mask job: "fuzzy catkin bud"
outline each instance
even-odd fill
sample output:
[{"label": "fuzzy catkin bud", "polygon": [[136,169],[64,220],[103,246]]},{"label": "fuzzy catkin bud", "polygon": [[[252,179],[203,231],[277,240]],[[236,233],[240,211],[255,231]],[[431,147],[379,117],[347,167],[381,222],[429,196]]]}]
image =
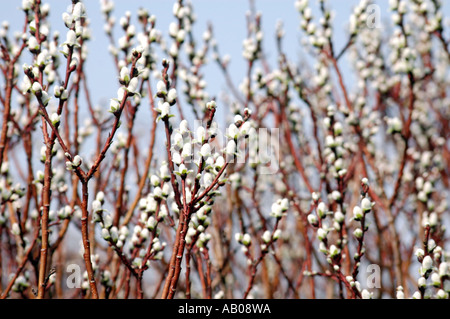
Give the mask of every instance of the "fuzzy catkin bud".
[{"label": "fuzzy catkin bud", "polygon": [[356,205],[353,209],[353,216],[355,220],[359,221],[363,217],[363,213],[361,207],[357,206]]},{"label": "fuzzy catkin bud", "polygon": [[251,238],[249,234],[244,234],[242,238],[242,242],[245,246],[249,246],[251,243]]},{"label": "fuzzy catkin bud", "polygon": [[361,207],[362,209],[365,213],[371,210],[372,208],[372,204],[369,199],[365,198],[363,198],[361,202]]},{"label": "fuzzy catkin bud", "polygon": [[429,256],[425,256],[422,262],[422,266],[424,270],[430,270],[433,266],[433,261],[431,257]]},{"label": "fuzzy catkin bud", "polygon": [[353,233],[356,238],[360,239],[362,237],[363,233],[363,232],[360,228],[356,228],[358,229],[355,229],[354,233]]},{"label": "fuzzy catkin bud", "polygon": [[324,218],[327,211],[327,209],[325,203],[322,202],[318,204],[317,211],[318,215],[320,218]]},{"label": "fuzzy catkin bud", "polygon": [[309,214],[307,218],[309,223],[314,226],[316,226],[318,222],[317,217],[315,215],[311,214]]}]

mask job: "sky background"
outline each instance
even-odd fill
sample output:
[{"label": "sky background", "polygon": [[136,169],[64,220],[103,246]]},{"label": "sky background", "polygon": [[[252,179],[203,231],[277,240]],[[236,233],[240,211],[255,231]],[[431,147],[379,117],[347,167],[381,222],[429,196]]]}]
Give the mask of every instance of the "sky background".
[{"label": "sky background", "polygon": [[[197,21],[194,26],[194,31],[200,40],[202,34],[210,21],[214,28],[214,36],[219,44],[219,49],[222,55],[228,54],[231,56],[230,73],[235,83],[240,83],[245,75],[246,69],[245,61],[242,56],[242,42],[246,36],[246,21],[245,14],[249,9],[249,1],[243,0],[192,0],[193,7],[197,17]],[[84,0],[91,23],[92,39],[88,45],[90,54],[87,62],[87,72],[89,85],[94,88],[91,93],[95,104],[104,103],[116,95],[116,91],[119,86],[113,60],[108,51],[108,41],[103,30],[104,21],[101,13],[99,0]],[[295,0],[255,0],[256,10],[262,12],[263,29],[265,34],[264,47],[267,56],[272,65],[276,64],[275,26],[278,20],[282,20],[284,25],[285,33],[284,47],[290,59],[296,62],[302,50],[300,44],[299,15],[294,5]],[[175,20],[172,12],[173,0],[116,0],[114,14],[117,22],[128,9],[132,14],[132,21],[136,22],[136,15],[138,8],[143,7],[157,17],[156,28],[162,31],[167,40],[172,41],[167,37],[168,31],[168,25]],[[334,39],[336,49],[342,48],[347,38],[347,29],[348,19],[353,8],[360,0],[328,0],[328,4],[335,13],[334,26]],[[19,8],[22,0],[0,0],[2,7],[0,14],[0,21],[9,20],[11,33],[22,29],[23,13]],[[61,34],[61,39],[65,39],[65,28],[61,16],[71,4],[71,0],[44,0],[43,3],[49,3],[51,8],[50,13],[50,19],[52,26],[52,31],[58,30]],[[216,63],[212,63],[203,69],[207,82],[207,90],[211,96],[220,96],[220,92],[226,88],[224,80]],[[380,4],[383,27],[389,22],[390,16],[387,0],[382,0],[375,3]],[[310,1],[317,22],[321,15],[318,9],[316,1]],[[450,4],[443,0],[444,10],[444,16],[448,18]],[[349,73],[346,59],[341,59],[345,74]],[[115,36],[117,38],[123,34],[116,22]]]}]

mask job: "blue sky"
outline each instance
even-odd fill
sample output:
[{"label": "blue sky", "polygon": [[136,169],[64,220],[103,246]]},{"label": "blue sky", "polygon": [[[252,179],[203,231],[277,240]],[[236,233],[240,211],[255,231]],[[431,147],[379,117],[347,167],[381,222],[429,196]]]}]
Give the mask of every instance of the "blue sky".
[{"label": "blue sky", "polygon": [[[246,65],[242,55],[242,42],[246,35],[246,21],[245,14],[249,9],[249,2],[245,0],[192,0],[193,6],[198,19],[194,27],[194,31],[200,38],[209,21],[213,24],[215,37],[219,45],[220,52],[231,56],[230,72],[235,83],[239,84],[246,72]],[[103,30],[104,22],[101,13],[99,0],[84,1],[91,24],[93,39],[88,45],[90,54],[87,63],[87,70],[89,85],[95,89],[91,91],[94,104],[107,101],[115,96],[118,85],[116,70],[111,57],[108,52],[108,42]],[[286,35],[284,45],[290,59],[296,61],[302,51],[299,39],[299,15],[294,6],[294,0],[255,0],[255,8],[262,13],[263,28],[265,35],[264,48],[268,57],[273,66],[276,62],[275,27],[278,20],[283,20]],[[168,25],[175,20],[172,14],[172,8],[174,1],[166,0],[116,0],[114,14],[117,20],[129,9],[135,22],[137,9],[143,7],[157,17],[156,27],[162,31],[163,35],[167,35]],[[352,8],[360,1],[356,0],[330,0],[327,2],[335,13],[334,26],[335,30],[334,39],[337,50],[343,46],[347,38],[346,33],[346,27]],[[21,0],[9,1],[2,0],[2,9],[0,13],[0,21],[9,20],[11,27],[11,32],[22,29],[23,14],[19,8]],[[60,16],[71,5],[71,0],[43,0],[51,5],[50,17],[52,24],[52,31],[57,30],[61,32],[61,38],[65,37],[65,27]],[[225,89],[225,81],[214,62],[204,69],[208,85],[207,90],[211,96],[220,96],[220,91]],[[391,17],[387,7],[387,0],[377,1],[381,6],[381,18],[385,21]],[[313,14],[317,19],[321,16],[317,9],[317,1],[310,1],[313,5]],[[444,1],[444,16],[448,16],[450,5]],[[116,24],[115,34],[117,38],[123,34]],[[348,71],[345,58],[339,63],[343,63],[344,71]],[[344,76],[348,78],[349,74],[345,72]]]},{"label": "blue sky", "polygon": [[[246,35],[245,21],[245,14],[249,7],[248,1],[242,0],[192,0],[193,6],[198,19],[193,29],[200,37],[209,22],[213,23],[215,36],[222,54],[229,54],[232,58],[230,66],[232,75],[236,82],[240,81],[245,73],[245,62],[242,56],[242,42]],[[90,54],[87,65],[89,83],[103,83],[103,85],[96,85],[92,93],[95,102],[114,97],[118,84],[112,60],[107,50],[108,42],[103,30],[103,21],[98,0],[90,0],[85,2],[90,20],[93,38],[89,45]],[[269,59],[274,59],[276,54],[274,43],[274,35],[276,22],[281,19],[285,26],[286,34],[285,47],[293,58],[298,51],[299,17],[292,0],[255,0],[257,10],[263,13],[263,24],[266,37],[265,48]],[[157,17],[156,27],[166,35],[169,23],[176,20],[172,14],[172,8],[174,1],[164,0],[116,0],[114,14],[118,20],[128,10],[133,13],[133,19],[136,19],[137,8],[144,7]],[[0,21],[9,20],[11,27],[11,31],[20,30],[21,26],[23,13],[18,9],[22,1],[7,1],[3,0]],[[58,29],[64,38],[65,34],[65,27],[60,17],[72,2],[68,0],[49,0],[44,2],[49,3],[51,7],[50,16],[53,31]],[[352,6],[359,1],[340,1],[339,6],[332,6],[338,10],[335,22],[338,29],[336,36],[336,41],[341,43],[345,41],[345,33],[343,29]],[[219,91],[224,88],[224,81],[220,74],[216,65],[212,63],[205,71],[207,76],[210,94],[217,96]],[[116,29],[115,36],[121,35],[121,30]]]}]

